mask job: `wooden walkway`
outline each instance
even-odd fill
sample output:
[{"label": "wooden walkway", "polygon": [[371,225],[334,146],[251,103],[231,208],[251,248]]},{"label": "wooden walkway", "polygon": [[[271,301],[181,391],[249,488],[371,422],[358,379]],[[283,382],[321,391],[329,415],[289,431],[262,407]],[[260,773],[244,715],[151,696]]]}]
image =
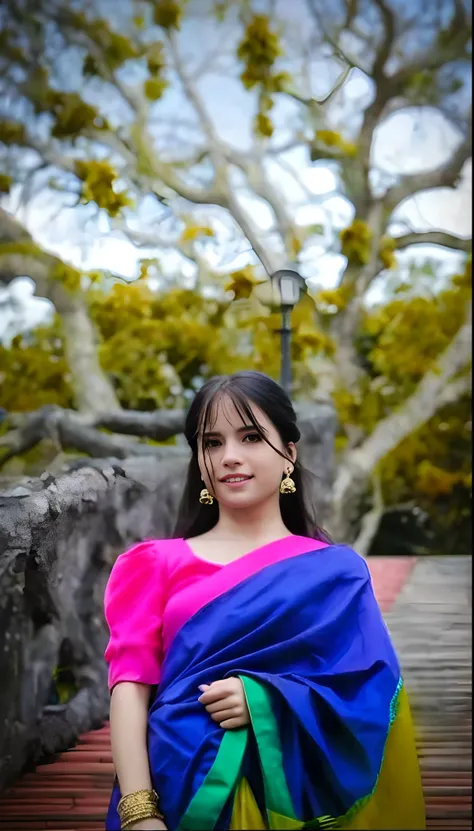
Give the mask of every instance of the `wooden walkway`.
[{"label": "wooden walkway", "polygon": [[[471,564],[468,558],[372,558],[369,562],[376,594],[401,657],[406,684],[409,691],[415,720],[427,807],[428,829],[471,829],[472,760],[471,749]],[[113,775],[108,725],[81,737],[74,748],[60,755],[56,761],[25,775],[0,798],[0,831],[103,831]]]}]

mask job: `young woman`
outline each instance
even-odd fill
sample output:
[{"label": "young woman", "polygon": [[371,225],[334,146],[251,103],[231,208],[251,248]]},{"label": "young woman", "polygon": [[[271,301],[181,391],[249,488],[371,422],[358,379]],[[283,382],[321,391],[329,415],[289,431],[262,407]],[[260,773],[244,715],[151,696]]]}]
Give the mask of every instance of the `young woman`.
[{"label": "young woman", "polygon": [[197,394],[187,417],[185,432],[192,454],[174,539],[142,542],[117,558],[107,586],[104,606],[111,636],[106,652],[110,672],[112,752],[117,775],[107,818],[106,829],[296,829],[300,828],[425,829],[424,804],[410,713],[396,655],[376,601],[365,561],[347,546],[332,544],[307,511],[296,447],[299,437],[294,410],[284,391],[267,376],[251,371],[212,380]]}]

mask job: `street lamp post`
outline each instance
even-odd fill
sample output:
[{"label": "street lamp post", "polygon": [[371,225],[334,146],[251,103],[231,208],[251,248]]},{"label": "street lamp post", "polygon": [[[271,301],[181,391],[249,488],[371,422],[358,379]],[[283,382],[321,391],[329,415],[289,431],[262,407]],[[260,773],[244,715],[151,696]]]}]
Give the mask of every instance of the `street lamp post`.
[{"label": "street lamp post", "polygon": [[290,265],[273,273],[271,277],[272,283],[276,283],[278,287],[282,320],[282,326],[280,331],[281,341],[281,366],[280,383],[291,398],[292,384],[291,357],[291,312],[299,300],[302,292],[306,287],[305,281],[294,266]]}]

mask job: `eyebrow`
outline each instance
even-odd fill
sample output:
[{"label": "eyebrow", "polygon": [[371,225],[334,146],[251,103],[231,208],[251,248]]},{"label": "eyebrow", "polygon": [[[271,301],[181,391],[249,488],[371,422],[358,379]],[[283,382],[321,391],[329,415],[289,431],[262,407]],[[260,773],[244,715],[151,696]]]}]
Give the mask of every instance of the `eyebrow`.
[{"label": "eyebrow", "polygon": [[[257,428],[253,425],[246,425],[237,429],[236,433],[242,433],[251,430],[256,431],[258,432]],[[222,434],[216,431],[207,431],[202,435],[205,437],[217,436],[221,436]]]}]

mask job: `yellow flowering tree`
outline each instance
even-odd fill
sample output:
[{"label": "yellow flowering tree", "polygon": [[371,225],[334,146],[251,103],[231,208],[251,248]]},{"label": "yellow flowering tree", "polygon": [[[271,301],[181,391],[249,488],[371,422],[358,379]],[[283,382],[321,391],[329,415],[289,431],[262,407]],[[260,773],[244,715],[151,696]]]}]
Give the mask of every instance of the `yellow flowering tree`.
[{"label": "yellow flowering tree", "polygon": [[[176,286],[157,292],[150,289],[145,280],[128,285],[117,283],[108,293],[96,287],[90,291],[90,313],[101,337],[100,364],[112,380],[120,405],[126,410],[147,412],[184,407],[199,383],[214,375],[251,367],[278,377],[280,314],[245,292],[238,300],[205,298],[201,293]],[[450,281],[445,290],[426,300],[400,292],[386,303],[366,313],[358,343],[359,354],[367,369],[366,383],[355,395],[340,387],[334,395],[340,421],[337,443],[338,454],[344,454],[354,429],[368,435],[413,393],[424,374],[458,327],[468,287],[457,276]],[[471,482],[470,444],[470,396],[466,394],[447,404],[387,454],[376,470],[386,511],[403,506],[421,508],[429,518],[435,538],[435,550],[457,553],[468,550]],[[7,412],[28,412],[52,405],[68,409],[74,406],[74,395],[64,349],[64,334],[58,316],[49,327],[41,327],[25,336],[17,336],[8,347],[0,347],[0,399]],[[331,345],[324,334],[312,325],[315,304],[332,307],[342,301],[333,291],[326,291],[313,298],[306,296],[295,311],[292,354],[295,371],[295,390],[304,390],[310,381],[310,368],[313,357],[324,352],[331,356]],[[24,454],[24,461],[31,472],[58,452],[45,441],[39,449]],[[242,274],[231,274],[234,286]],[[18,470],[18,462],[10,462],[10,470]]]},{"label": "yellow flowering tree", "polygon": [[[451,0],[438,18],[436,4],[425,4],[418,14],[382,0],[346,4],[345,14],[319,0],[312,0],[294,20],[277,17],[270,5],[244,0],[210,3],[217,48],[189,54],[186,37],[202,24],[202,10],[184,0],[145,0],[110,6],[106,18],[93,3],[22,0],[11,14],[5,12],[0,35],[0,92],[5,103],[0,118],[0,278],[5,286],[24,274],[35,280],[36,293],[51,300],[59,316],[74,405],[86,415],[128,407],[168,407],[168,383],[177,382],[184,354],[168,345],[180,341],[179,320],[162,327],[152,310],[158,301],[139,296],[148,317],[132,316],[135,363],[127,355],[125,326],[108,336],[103,309],[131,308],[133,292],[125,286],[111,287],[120,275],[88,273],[41,247],[12,214],[16,205],[41,187],[58,196],[59,204],[94,223],[95,235],[118,233],[147,252],[137,267],[139,283],[166,282],[160,259],[171,250],[182,265],[176,286],[189,285],[189,268],[193,272],[192,291],[206,302],[212,297],[219,308],[233,297],[233,304],[216,318],[233,349],[218,348],[212,360],[199,323],[186,321],[190,355],[207,356],[204,367],[238,366],[252,364],[278,375],[277,313],[266,293],[269,276],[289,260],[308,262],[315,240],[344,259],[336,286],[312,291],[294,313],[293,356],[298,365],[295,394],[332,401],[343,415],[330,525],[338,536],[351,540],[359,531],[360,501],[383,462],[436,415],[468,394],[469,321],[467,275],[449,288],[441,334],[422,299],[398,298],[369,317],[366,299],[375,281],[397,267],[399,252],[429,243],[468,255],[471,241],[441,230],[401,230],[399,210],[420,193],[456,188],[472,152],[466,71],[470,57],[471,20],[465,4]],[[403,110],[415,120],[422,111],[441,114],[458,137],[442,164],[387,178],[373,167],[376,137],[396,113]],[[315,202],[299,172],[288,168],[287,152],[302,148],[308,165],[329,165],[353,214],[341,228],[324,221],[319,229],[297,222],[295,205],[290,203],[275,166],[305,194],[306,208]],[[229,84],[225,104],[231,107],[237,78],[251,105],[248,147],[224,138],[203,81],[211,71]],[[348,118],[340,96],[356,71],[365,80],[371,94],[358,102],[358,119]],[[257,225],[242,192],[264,204],[270,218],[266,231]],[[328,88],[314,95],[314,60],[327,65]],[[247,262],[223,269],[224,248],[235,254],[247,253]],[[387,378],[398,393],[379,400],[373,390]],[[400,316],[424,338],[420,345],[397,323]],[[173,310],[186,298],[174,287],[169,301]],[[143,397],[147,378],[154,393]]]}]

